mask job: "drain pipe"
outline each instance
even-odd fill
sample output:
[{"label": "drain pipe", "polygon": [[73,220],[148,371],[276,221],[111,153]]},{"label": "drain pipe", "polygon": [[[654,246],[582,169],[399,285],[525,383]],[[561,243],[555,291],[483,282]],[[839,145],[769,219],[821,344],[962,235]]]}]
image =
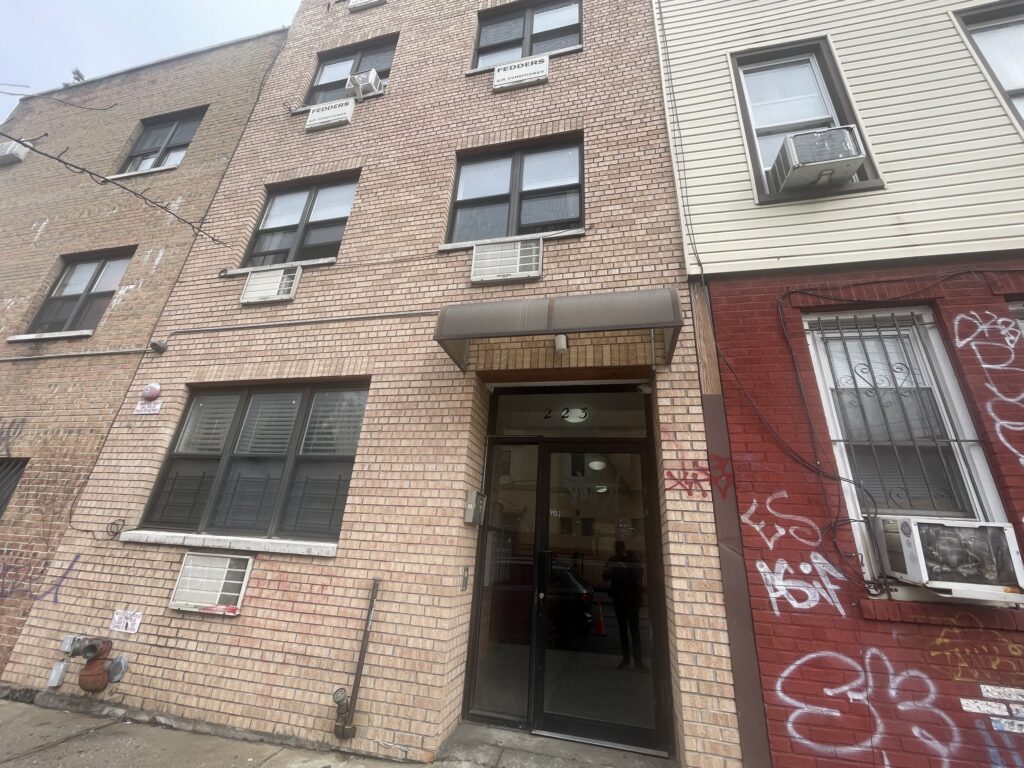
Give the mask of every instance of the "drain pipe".
[{"label": "drain pipe", "polygon": [[345,740],[353,738],[356,732],[356,728],[353,723],[370,633],[372,629],[381,579],[375,578],[373,583],[355,675],[353,685],[352,693],[350,697],[344,687],[338,688],[332,695],[337,707],[334,731],[336,738]]}]

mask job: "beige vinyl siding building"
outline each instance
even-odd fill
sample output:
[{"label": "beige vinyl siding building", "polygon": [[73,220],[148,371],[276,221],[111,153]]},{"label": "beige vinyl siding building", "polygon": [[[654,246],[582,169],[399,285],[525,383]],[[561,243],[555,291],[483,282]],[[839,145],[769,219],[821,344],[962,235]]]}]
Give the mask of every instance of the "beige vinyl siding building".
[{"label": "beige vinyl siding building", "polygon": [[[793,1],[724,4],[707,0],[672,2],[659,3],[665,80],[681,199],[685,206],[688,272],[719,272],[832,264],[897,257],[902,258],[988,252],[1024,246],[1024,132],[954,15],[986,4],[940,0],[908,0],[897,4],[875,0],[842,3]],[[738,89],[730,56],[753,49],[827,36],[884,188],[805,201],[758,204],[754,191],[754,168],[746,153]]]}]

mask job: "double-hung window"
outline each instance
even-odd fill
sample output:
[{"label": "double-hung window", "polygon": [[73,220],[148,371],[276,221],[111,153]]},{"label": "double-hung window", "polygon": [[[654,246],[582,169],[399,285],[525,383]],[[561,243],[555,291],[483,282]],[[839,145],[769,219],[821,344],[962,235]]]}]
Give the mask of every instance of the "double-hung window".
[{"label": "double-hung window", "polygon": [[580,0],[558,0],[551,2],[518,5],[515,9],[481,16],[475,62],[475,68],[489,68],[526,57],[573,48],[581,45],[581,29]]},{"label": "double-hung window", "polygon": [[95,329],[109,304],[129,264],[130,257],[120,255],[116,257],[98,257],[79,259],[67,263],[58,280],[38,311],[29,329],[29,333],[55,333],[90,330]]},{"label": "double-hung window", "polygon": [[582,147],[579,142],[505,152],[501,154],[463,159],[459,167],[450,237],[451,242],[465,242],[527,234],[551,232],[581,227],[583,219],[582,184]]},{"label": "double-hung window", "polygon": [[144,121],[142,131],[121,169],[121,173],[137,172],[164,167],[174,167],[180,164],[203,118],[206,109],[175,116],[156,118]]},{"label": "double-hung window", "polygon": [[295,539],[335,539],[339,534],[367,398],[366,388],[318,387],[298,387],[283,389],[249,389],[196,394],[190,401],[186,416],[149,507],[144,526],[157,529]]},{"label": "double-hung window", "polygon": [[[759,201],[766,202],[793,197],[792,193],[782,194],[770,188],[768,177],[787,136],[798,132],[828,129],[857,124],[852,105],[842,83],[837,66],[825,41],[819,40],[800,44],[740,54],[734,57],[740,94],[740,104],[748,140],[748,149],[755,169],[755,179]],[[864,188],[864,182],[879,179],[869,158],[850,183],[833,187],[831,191]],[[813,186],[805,192],[812,195],[821,195],[824,187]],[[863,144],[863,133],[858,139]]]},{"label": "double-hung window", "polygon": [[28,463],[28,459],[14,458],[2,458],[0,462],[0,516],[2,516],[14,494],[22,474]]},{"label": "double-hung window", "polygon": [[387,85],[398,39],[393,38],[383,42],[377,42],[355,49],[349,49],[342,52],[322,55],[306,104],[311,106],[343,99],[348,96],[347,81],[350,76],[375,70],[383,85]]},{"label": "double-hung window", "polygon": [[844,488],[849,506],[857,513],[991,520],[1002,520],[1002,507],[981,446],[932,317],[927,311],[898,309],[831,316],[812,315],[805,318],[821,395],[840,473],[853,482]]},{"label": "double-hung window", "polygon": [[970,36],[988,67],[995,81],[1020,120],[1024,122],[1024,28],[1024,2],[1002,4],[993,9],[967,16],[966,20]]},{"label": "double-hung window", "polygon": [[351,181],[285,190],[271,193],[258,230],[252,242],[246,266],[265,266],[287,262],[336,257],[346,228],[356,189],[356,181]]}]

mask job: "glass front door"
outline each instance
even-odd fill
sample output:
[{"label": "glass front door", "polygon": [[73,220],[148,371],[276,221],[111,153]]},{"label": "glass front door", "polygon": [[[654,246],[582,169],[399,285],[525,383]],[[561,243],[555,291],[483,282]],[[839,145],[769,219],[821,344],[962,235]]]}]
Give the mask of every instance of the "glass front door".
[{"label": "glass front door", "polygon": [[[482,531],[475,613],[474,646],[469,667],[467,715],[472,718],[558,735],[657,751],[668,750],[667,684],[658,549],[657,503],[648,482],[650,453],[643,431],[604,440],[594,431],[577,439],[501,435],[500,430],[489,448],[487,513]],[[549,408],[536,408],[524,399],[523,405],[498,403],[498,411],[521,414],[529,404],[541,421]],[[604,419],[624,427],[628,420],[615,410]],[[592,398],[586,407],[597,413],[604,405]]]}]

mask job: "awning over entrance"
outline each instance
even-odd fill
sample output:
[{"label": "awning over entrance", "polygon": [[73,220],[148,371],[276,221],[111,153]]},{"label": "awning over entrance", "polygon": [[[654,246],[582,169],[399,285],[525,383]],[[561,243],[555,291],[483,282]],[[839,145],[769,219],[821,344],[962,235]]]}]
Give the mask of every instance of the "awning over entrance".
[{"label": "awning over entrance", "polygon": [[648,290],[460,304],[444,306],[440,311],[434,337],[461,370],[467,370],[469,345],[472,340],[485,338],[569,334],[645,329],[661,330],[664,335],[666,360],[671,359],[682,324],[678,295],[672,287]]}]

